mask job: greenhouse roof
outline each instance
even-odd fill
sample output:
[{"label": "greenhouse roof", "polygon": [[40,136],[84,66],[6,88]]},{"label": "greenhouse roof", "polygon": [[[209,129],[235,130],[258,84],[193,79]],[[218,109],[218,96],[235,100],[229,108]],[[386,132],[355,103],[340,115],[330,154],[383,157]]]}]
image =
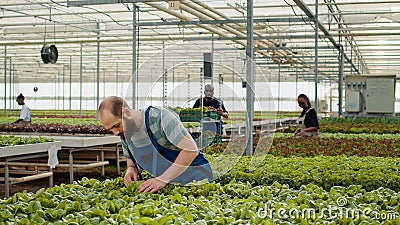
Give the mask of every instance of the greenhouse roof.
[{"label": "greenhouse roof", "polygon": [[[111,82],[117,78],[121,81],[129,81],[132,76],[134,51],[137,55],[138,67],[156,55],[158,56],[166,49],[186,42],[192,45],[207,45],[211,51],[221,51],[225,48],[245,53],[247,20],[247,1],[241,0],[186,0],[180,1],[124,0],[1,0],[0,13],[0,70],[6,77],[6,81],[23,82],[52,82],[56,79],[71,77],[72,81],[94,82],[101,76],[104,81]],[[315,67],[318,67],[318,80],[337,81],[340,69],[339,54],[343,48],[343,75],[358,74],[397,74],[400,68],[400,1],[390,0],[383,1],[353,0],[330,0],[318,1],[318,6],[316,11],[315,1],[305,0],[253,0],[253,28],[255,61],[262,71],[272,79],[278,76],[286,80],[297,78],[308,80],[315,79]],[[57,62],[44,64],[41,58],[41,50],[44,45],[56,45],[59,56]],[[168,53],[166,57],[178,63],[188,59],[186,55]],[[184,77],[188,74],[196,71],[180,70],[173,71],[177,77]],[[139,73],[139,81],[148,79],[147,73]],[[315,27],[318,27],[318,37],[316,42]],[[226,53],[226,59],[234,56]],[[0,75],[0,81],[5,82],[4,77]]]}]

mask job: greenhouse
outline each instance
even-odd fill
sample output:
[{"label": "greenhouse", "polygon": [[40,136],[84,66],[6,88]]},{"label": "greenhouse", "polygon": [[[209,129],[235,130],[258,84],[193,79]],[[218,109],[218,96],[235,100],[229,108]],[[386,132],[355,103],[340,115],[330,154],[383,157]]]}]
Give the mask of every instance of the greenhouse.
[{"label": "greenhouse", "polygon": [[0,224],[400,224],[400,148],[398,135],[400,131],[400,92],[397,87],[400,71],[400,0],[175,0],[0,0]]}]

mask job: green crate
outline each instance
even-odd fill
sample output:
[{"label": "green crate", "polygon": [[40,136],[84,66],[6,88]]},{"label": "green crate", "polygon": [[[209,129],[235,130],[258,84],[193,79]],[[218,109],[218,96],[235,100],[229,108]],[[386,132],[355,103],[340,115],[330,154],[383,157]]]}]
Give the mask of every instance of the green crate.
[{"label": "green crate", "polygon": [[187,111],[183,112],[180,112],[179,115],[182,122],[200,122],[202,118],[201,113],[200,111],[192,111],[188,112]]},{"label": "green crate", "polygon": [[219,112],[217,111],[209,111],[205,113],[204,117],[208,117],[215,120],[220,120],[220,116],[221,117]]},{"label": "green crate", "polygon": [[202,118],[209,118],[215,120],[220,120],[220,116],[219,112],[215,111],[211,111],[203,112],[203,116],[201,112],[202,111],[181,111],[179,114],[179,116],[182,122],[200,122]]}]

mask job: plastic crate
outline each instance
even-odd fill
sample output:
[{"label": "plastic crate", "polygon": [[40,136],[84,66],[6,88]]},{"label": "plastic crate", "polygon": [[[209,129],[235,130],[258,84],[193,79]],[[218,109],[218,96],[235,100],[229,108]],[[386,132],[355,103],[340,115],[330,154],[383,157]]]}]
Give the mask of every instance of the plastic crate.
[{"label": "plastic crate", "polygon": [[203,115],[201,111],[181,111],[179,114],[179,116],[182,122],[199,122],[204,118],[209,118],[213,120],[220,120],[221,118],[219,112],[215,111],[211,111],[203,112]]},{"label": "plastic crate", "polygon": [[216,111],[208,111],[202,116],[204,117],[208,117],[215,120],[220,120],[221,118],[220,113]]},{"label": "plastic crate", "polygon": [[179,116],[182,122],[200,122],[202,118],[201,113],[200,111],[191,111],[189,112],[181,112],[180,111]]}]

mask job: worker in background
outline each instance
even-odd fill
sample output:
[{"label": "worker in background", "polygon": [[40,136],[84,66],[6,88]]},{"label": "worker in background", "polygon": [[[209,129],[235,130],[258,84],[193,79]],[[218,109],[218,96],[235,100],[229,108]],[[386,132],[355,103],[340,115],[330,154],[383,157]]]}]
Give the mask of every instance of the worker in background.
[{"label": "worker in background", "polygon": [[30,109],[24,101],[25,98],[24,97],[22,93],[19,95],[18,95],[16,100],[19,106],[20,104],[22,107],[20,111],[20,115],[18,120],[17,120],[13,123],[18,123],[27,125],[31,123],[31,120]]},{"label": "worker in background", "polygon": [[[203,106],[207,107],[211,110],[215,110],[216,111],[220,114],[222,118],[227,119],[228,119],[228,111],[226,111],[224,104],[221,99],[220,99],[213,97],[214,95],[214,88],[211,84],[207,84],[204,88],[204,93],[205,97],[203,99]],[[211,126],[211,131],[212,130],[216,131],[215,133],[223,134],[223,121],[221,120]],[[201,98],[200,98],[198,99],[197,99],[193,106],[193,108],[200,108],[201,106]],[[210,129],[210,128],[203,127],[206,129]]]},{"label": "worker in background", "polygon": [[297,99],[298,103],[298,104],[303,110],[300,115],[298,119],[298,126],[299,128],[295,131],[294,136],[297,137],[318,137],[319,124],[317,116],[317,113],[315,109],[311,107],[311,104],[308,97],[304,94],[300,94]]},{"label": "worker in background", "polygon": [[[217,110],[223,118],[227,119],[229,114],[228,113],[223,103],[220,99],[213,97],[214,93],[214,88],[211,84],[207,84],[206,86],[205,84],[205,90],[204,92],[205,96],[203,99],[203,106],[208,107],[212,110]],[[198,99],[197,99],[193,107],[193,108],[197,108],[201,107],[201,98],[200,98]]]},{"label": "worker in background", "polygon": [[173,183],[185,185],[193,181],[201,181],[206,180],[210,182],[214,180],[211,168],[208,161],[198,149],[196,144],[191,136],[184,127],[178,115],[167,108],[149,107],[145,110],[134,110],[129,107],[125,100],[119,97],[112,96],[104,99],[101,103],[98,110],[99,119],[105,128],[113,132],[115,136],[120,136],[124,154],[128,158],[127,163],[127,170],[124,179],[125,186],[128,186],[131,181],[137,182],[141,177],[141,168],[152,174],[153,178],[147,180],[139,186],[139,192],[149,192],[154,193],[163,188],[169,183]]}]

